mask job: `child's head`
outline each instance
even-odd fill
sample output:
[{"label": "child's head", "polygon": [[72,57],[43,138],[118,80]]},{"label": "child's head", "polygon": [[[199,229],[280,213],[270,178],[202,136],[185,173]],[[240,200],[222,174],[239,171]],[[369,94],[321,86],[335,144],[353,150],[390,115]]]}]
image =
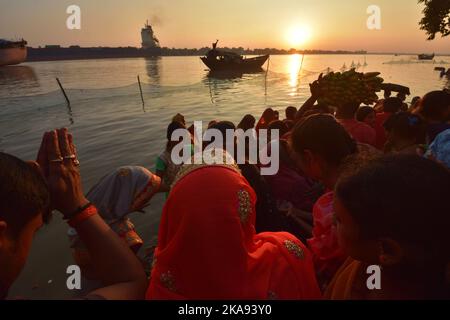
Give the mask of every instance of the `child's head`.
[{"label": "child's head", "polygon": [[278,130],[279,138],[283,137],[287,132],[288,134],[289,129],[285,122],[280,120],[276,120],[276,121],[271,122],[268,129],[269,130],[268,132],[270,136],[269,139],[270,142],[272,136],[271,134],[272,130]]},{"label": "child's head", "polygon": [[425,95],[420,102],[419,109],[420,114],[428,121],[433,122],[446,122],[450,120],[450,93],[443,90],[441,91],[436,91],[430,92]]},{"label": "child's head", "polygon": [[[339,242],[343,250],[354,259],[398,271],[401,277],[408,279],[421,279],[432,286],[438,284],[444,287],[446,266],[450,260],[450,251],[448,247],[450,240],[450,204],[448,200],[450,189],[450,171],[433,161],[413,155],[391,155],[373,161],[359,170],[342,174],[335,188],[335,210]],[[423,277],[429,277],[425,281]]]},{"label": "child's head", "polygon": [[287,120],[291,120],[294,121],[296,116],[297,110],[295,107],[291,106],[288,106],[285,111],[285,115]]},{"label": "child's head", "polygon": [[341,119],[351,119],[355,118],[355,115],[360,106],[360,102],[348,102],[338,107],[337,111],[336,116]]},{"label": "child's head", "polygon": [[396,113],[400,111],[402,107],[403,103],[402,100],[396,97],[388,97],[390,98],[385,99],[383,103],[383,111],[389,113]]},{"label": "child's head", "polygon": [[356,143],[342,126],[336,120],[332,115],[314,115],[300,122],[294,127],[291,138],[292,145],[294,150],[298,155],[299,161],[299,165],[304,172],[310,177],[317,180],[323,180],[331,170],[336,170],[341,164],[346,157],[357,152],[357,147]]},{"label": "child's head", "polygon": [[376,114],[375,109],[369,106],[361,106],[356,113],[356,120],[363,122],[372,127],[375,127],[376,118]]},{"label": "child's head", "polygon": [[407,112],[400,112],[392,116],[384,123],[384,127],[388,133],[388,144],[392,146],[395,150],[399,151],[410,146],[420,144],[424,144],[426,139],[426,123],[420,116],[411,114]]},{"label": "child's head", "polygon": [[186,128],[182,123],[177,121],[173,121],[168,125],[166,135],[167,140],[167,144],[166,148],[169,149],[178,143],[180,142],[178,141],[172,141],[172,135],[175,131],[179,129],[183,129],[186,130]]}]

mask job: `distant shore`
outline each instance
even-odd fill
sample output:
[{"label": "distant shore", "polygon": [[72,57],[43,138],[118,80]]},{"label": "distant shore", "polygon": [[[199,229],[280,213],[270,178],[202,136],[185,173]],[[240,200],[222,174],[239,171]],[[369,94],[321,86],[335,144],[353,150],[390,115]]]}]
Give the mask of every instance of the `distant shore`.
[{"label": "distant shore", "polygon": [[[130,58],[143,57],[178,56],[202,56],[206,55],[210,48],[191,49],[185,48],[180,49],[172,48],[164,48],[144,49],[132,47],[94,47],[86,48],[75,46],[69,47],[49,46],[42,48],[28,48],[28,62],[39,61],[77,60],[88,59]],[[241,48],[220,48],[220,50],[233,52],[244,55],[262,55],[269,54],[274,55],[303,54],[368,54],[364,51],[337,51],[315,50],[284,50],[265,48],[267,49],[252,49],[252,50]]]},{"label": "distant shore", "polygon": [[[74,46],[68,47],[49,46],[42,48],[36,48],[28,47],[28,53],[27,62],[50,61],[73,60],[98,59],[131,58],[146,58],[166,56],[202,56],[206,55],[210,48],[191,49],[185,48],[180,49],[162,47],[164,48],[145,49],[133,47],[84,47]],[[349,55],[366,55],[379,54],[394,55],[394,53],[379,53],[363,51],[352,51],[338,50],[334,51],[326,50],[300,50],[292,49],[288,50],[271,48],[259,49],[229,48],[220,48],[220,50],[233,52],[244,55],[284,55],[295,54],[318,55],[332,54]],[[418,55],[415,53],[398,53],[398,56],[413,55]],[[438,56],[447,56],[445,55],[435,55]]]}]

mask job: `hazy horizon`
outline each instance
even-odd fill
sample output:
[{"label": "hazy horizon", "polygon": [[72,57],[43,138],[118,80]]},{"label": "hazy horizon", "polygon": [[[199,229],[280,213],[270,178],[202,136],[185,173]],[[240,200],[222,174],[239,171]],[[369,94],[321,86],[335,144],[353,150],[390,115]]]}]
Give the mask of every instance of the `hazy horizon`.
[{"label": "hazy horizon", "polygon": [[[0,0],[0,38],[25,38],[32,47],[50,45],[96,47],[140,46],[140,31],[148,18],[163,47],[176,48],[198,48],[210,46],[215,39],[220,39],[220,47],[267,48],[309,50],[337,50],[354,51],[363,50],[373,53],[423,53],[450,54],[450,37],[442,38],[439,34],[434,41],[427,41],[425,32],[421,30],[418,24],[422,16],[423,5],[419,5],[416,0],[398,0],[394,1],[382,0],[349,0],[344,2],[319,0],[292,0],[266,1],[248,0],[242,1],[234,0],[218,3],[205,0],[173,0],[169,1],[157,0],[150,1],[136,0],[127,2],[116,0],[102,0],[92,1],[20,0],[16,1]],[[81,30],[67,30],[66,25],[67,14],[66,8],[73,3],[81,7]],[[369,5],[378,5],[381,9],[381,30],[369,30],[365,24],[369,16],[366,11]]]}]

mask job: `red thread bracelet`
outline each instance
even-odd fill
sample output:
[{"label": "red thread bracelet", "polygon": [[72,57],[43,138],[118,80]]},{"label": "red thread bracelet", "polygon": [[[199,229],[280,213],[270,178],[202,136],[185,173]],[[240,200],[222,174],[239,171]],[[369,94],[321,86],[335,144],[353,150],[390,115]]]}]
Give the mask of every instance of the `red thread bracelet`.
[{"label": "red thread bracelet", "polygon": [[72,228],[76,228],[79,224],[93,216],[97,214],[98,213],[96,207],[93,205],[91,205],[85,209],[74,217],[68,221],[68,223]]}]

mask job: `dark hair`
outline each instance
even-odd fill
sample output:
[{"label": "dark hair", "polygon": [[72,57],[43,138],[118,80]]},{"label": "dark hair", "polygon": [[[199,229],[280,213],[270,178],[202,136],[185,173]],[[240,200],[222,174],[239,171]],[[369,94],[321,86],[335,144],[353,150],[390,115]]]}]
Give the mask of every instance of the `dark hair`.
[{"label": "dark hair", "polygon": [[166,137],[168,141],[171,141],[172,133],[178,129],[186,129],[186,127],[182,124],[179,122],[172,122],[168,125],[167,130],[167,132]]},{"label": "dark hair", "polygon": [[266,121],[267,119],[269,120],[273,120],[275,117],[275,112],[272,108],[269,108],[265,109],[261,117],[262,119],[263,117]]},{"label": "dark hair", "polygon": [[362,237],[373,240],[385,237],[390,238],[402,244],[416,245],[420,247],[419,252],[428,255],[418,258],[427,260],[424,265],[429,264],[436,268],[441,268],[440,280],[445,283],[443,278],[445,267],[450,258],[450,252],[447,247],[450,242],[450,203],[448,199],[450,187],[450,171],[433,161],[414,155],[400,155],[396,154],[383,157],[373,161],[353,174],[342,174],[336,186],[335,193],[338,198],[358,225]]},{"label": "dark hair", "polygon": [[315,105],[315,109],[319,111],[319,113],[329,114],[333,114],[334,112],[333,108],[329,105],[322,102]]},{"label": "dark hair", "polygon": [[175,121],[173,122],[172,122],[168,125],[167,130],[166,136],[167,140],[166,149],[168,149],[171,147],[172,143],[171,139],[174,132],[175,131],[179,129],[186,129],[185,125],[182,124],[182,123]]},{"label": "dark hair", "polygon": [[50,215],[50,194],[46,183],[42,175],[31,165],[11,155],[0,152],[0,193],[1,197],[0,204],[0,219],[5,221],[8,225],[8,230],[11,230],[13,236],[19,235],[23,228],[35,217],[39,214],[43,215],[43,221],[48,222]]},{"label": "dark hair", "polygon": [[279,130],[279,134],[280,138],[283,136],[288,132],[289,132],[289,128],[287,126],[284,122],[280,120],[277,120],[270,123],[268,129],[269,131],[274,130]]},{"label": "dark hair", "polygon": [[238,125],[237,129],[238,128],[243,129],[244,131],[252,128],[255,126],[256,120],[254,116],[250,114],[246,114],[248,115],[245,115]]},{"label": "dark hair", "polygon": [[296,115],[297,111],[297,109],[296,108],[292,106],[288,106],[285,111],[285,113],[286,119],[291,120],[295,120]]},{"label": "dark hair", "polygon": [[407,112],[401,112],[391,116],[383,125],[386,130],[393,133],[401,138],[406,139],[414,139],[417,144],[421,144],[425,143],[426,137],[426,123],[420,116],[411,114]]},{"label": "dark hair", "polygon": [[[223,140],[224,145],[224,149],[227,145],[228,141],[226,140],[227,138],[227,133],[226,135],[227,130],[236,130],[235,124],[229,121],[220,121],[208,128],[208,130],[213,129],[219,130],[221,133],[223,137],[224,141]],[[204,143],[204,147],[205,147],[210,144],[209,142],[205,141]]]},{"label": "dark hair", "polygon": [[375,114],[375,110],[372,107],[368,106],[361,106],[357,111],[355,116],[357,121],[364,122],[368,115],[373,114]]},{"label": "dark hair", "polygon": [[341,124],[340,125],[332,115],[314,115],[298,123],[294,128],[291,138],[294,150],[300,154],[306,150],[310,150],[320,155],[329,163],[333,165],[339,166],[346,157],[357,152],[357,145]]},{"label": "dark hair", "polygon": [[356,113],[360,105],[360,103],[358,102],[348,102],[338,107],[337,114],[338,115],[341,117],[347,118],[348,119],[352,119],[355,117],[355,113]]},{"label": "dark hair", "polygon": [[234,130],[236,129],[235,124],[229,121],[220,121],[211,126],[210,129],[216,129],[220,131],[225,138],[226,134],[226,131],[229,130]]},{"label": "dark hair", "polygon": [[412,98],[411,103],[413,105],[420,101],[421,99],[421,97],[420,96],[416,96]]},{"label": "dark hair", "polygon": [[448,111],[450,107],[450,93],[443,91],[433,91],[426,94],[421,101],[420,106],[420,112],[423,117],[428,120],[443,122],[447,121]]},{"label": "dark hair", "polygon": [[383,111],[386,112],[392,113],[396,113],[400,111],[403,105],[403,103],[401,99],[397,97],[390,97],[386,99],[385,99],[383,103]]}]

